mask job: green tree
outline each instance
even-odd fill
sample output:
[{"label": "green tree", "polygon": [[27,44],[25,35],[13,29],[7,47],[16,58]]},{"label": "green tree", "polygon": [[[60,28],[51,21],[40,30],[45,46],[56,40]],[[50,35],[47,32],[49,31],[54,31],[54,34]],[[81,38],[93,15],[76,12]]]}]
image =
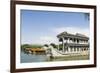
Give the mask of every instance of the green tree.
[{"label": "green tree", "polygon": [[21,50],[25,50],[26,48],[30,48],[32,47],[28,44],[25,44],[21,45]]},{"label": "green tree", "polygon": [[48,47],[48,44],[44,44],[44,46]]},{"label": "green tree", "polygon": [[58,48],[56,47],[58,46],[53,43],[49,44],[54,47],[52,48]]}]

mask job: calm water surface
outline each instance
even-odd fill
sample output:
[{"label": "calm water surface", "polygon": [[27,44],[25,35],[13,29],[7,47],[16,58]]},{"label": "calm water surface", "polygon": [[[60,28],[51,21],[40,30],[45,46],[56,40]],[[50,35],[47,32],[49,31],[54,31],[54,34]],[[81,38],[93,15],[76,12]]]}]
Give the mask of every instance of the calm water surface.
[{"label": "calm water surface", "polygon": [[61,58],[51,59],[45,55],[39,55],[31,54],[27,54],[23,52],[21,52],[21,63],[25,63],[38,62],[43,62],[56,61],[66,61],[71,60],[69,61],[74,60],[85,60],[89,59],[89,56],[72,56]]},{"label": "calm water surface", "polygon": [[23,52],[21,52],[21,63],[25,63],[36,62],[44,62],[48,60],[47,56],[45,55],[39,55],[31,54],[27,54]]}]

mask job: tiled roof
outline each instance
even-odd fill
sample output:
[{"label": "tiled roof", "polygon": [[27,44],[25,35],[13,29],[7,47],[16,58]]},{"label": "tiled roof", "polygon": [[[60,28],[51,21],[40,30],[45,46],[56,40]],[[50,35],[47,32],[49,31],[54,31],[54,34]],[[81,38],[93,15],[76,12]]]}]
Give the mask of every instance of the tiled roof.
[{"label": "tiled roof", "polygon": [[76,33],[77,34],[72,34],[65,32],[63,32],[57,35],[58,39],[59,38],[65,37],[70,38],[83,39],[87,40],[90,39],[86,36],[82,34]]}]

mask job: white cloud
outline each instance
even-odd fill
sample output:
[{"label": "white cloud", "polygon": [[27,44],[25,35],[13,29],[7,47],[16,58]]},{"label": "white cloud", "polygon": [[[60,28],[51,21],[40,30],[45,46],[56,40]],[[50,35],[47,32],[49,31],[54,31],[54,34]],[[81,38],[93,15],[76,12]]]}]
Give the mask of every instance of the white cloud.
[{"label": "white cloud", "polygon": [[65,31],[69,33],[74,34],[79,33],[84,35],[89,36],[89,29],[84,28],[72,27],[58,27],[60,28],[56,28],[50,29],[53,31],[51,32],[55,34],[56,35],[47,36],[49,35],[45,36],[40,36],[39,41],[39,43],[44,44],[48,44],[53,43],[57,44],[58,42],[58,40],[56,36],[60,33]]},{"label": "white cloud", "polygon": [[[69,33],[74,34],[79,33],[84,35],[89,36],[89,29],[84,28],[72,27],[58,27],[60,28],[56,28],[50,29],[50,31],[52,34],[41,36],[37,37],[36,39],[30,40],[32,44],[43,44],[41,45],[53,43],[58,44],[58,40],[56,36],[60,33],[65,31]],[[48,31],[48,33],[49,33],[49,32]]]},{"label": "white cloud", "polygon": [[69,33],[74,34],[79,33],[84,35],[89,36],[89,29],[82,28],[74,27],[60,27],[58,28],[53,28],[53,32],[55,32],[55,34],[58,34],[65,31]]},{"label": "white cloud", "polygon": [[41,36],[40,39],[40,43],[43,44],[48,44],[53,43],[57,44],[57,39],[55,35],[55,37],[51,36]]}]

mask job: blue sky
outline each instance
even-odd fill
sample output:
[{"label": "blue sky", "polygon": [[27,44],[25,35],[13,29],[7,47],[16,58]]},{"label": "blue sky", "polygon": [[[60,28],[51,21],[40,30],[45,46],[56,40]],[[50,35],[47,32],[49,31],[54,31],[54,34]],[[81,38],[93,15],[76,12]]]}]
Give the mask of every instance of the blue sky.
[{"label": "blue sky", "polygon": [[85,14],[84,13],[72,12],[64,12],[48,11],[44,11],[28,10],[21,10],[21,43],[24,44],[43,44],[47,43],[48,44],[54,42],[52,43],[57,43],[57,36],[56,38],[57,34],[59,34],[61,32],[66,31],[70,33],[81,33],[88,36],[89,34],[89,21]]}]

